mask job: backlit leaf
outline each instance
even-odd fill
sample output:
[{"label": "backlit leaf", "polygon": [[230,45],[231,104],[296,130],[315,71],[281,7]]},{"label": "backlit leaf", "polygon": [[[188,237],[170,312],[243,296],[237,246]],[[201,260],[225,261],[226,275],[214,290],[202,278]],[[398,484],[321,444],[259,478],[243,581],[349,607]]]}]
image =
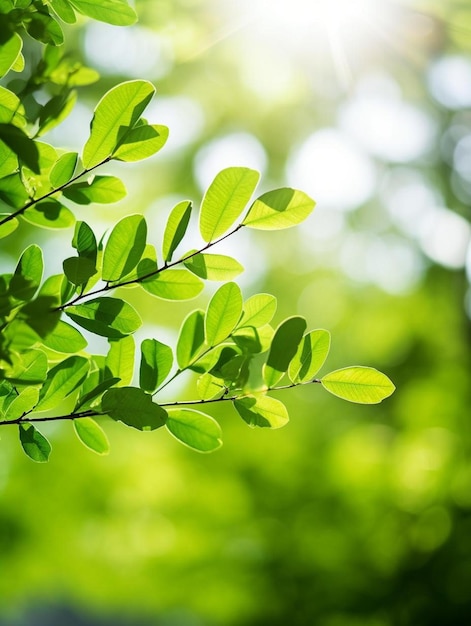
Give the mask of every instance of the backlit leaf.
[{"label": "backlit leaf", "polygon": [[214,451],[222,446],[222,433],[220,425],[210,416],[199,411],[183,408],[185,409],[172,409],[168,411],[168,418],[166,422],[166,426],[170,433],[177,439],[189,447],[199,452],[210,452]]},{"label": "backlit leaf", "polygon": [[74,355],[55,365],[48,373],[46,381],[40,392],[40,400],[36,408],[37,411],[42,411],[51,409],[58,405],[79,386],[86,376],[88,372],[90,363],[87,358],[80,356]]},{"label": "backlit leaf", "polygon": [[39,390],[35,387],[27,387],[20,391],[7,408],[5,419],[8,420],[14,420],[20,418],[31,411],[37,404],[39,396]]},{"label": "backlit leaf", "polygon": [[86,181],[82,181],[69,186],[63,190],[63,195],[70,200],[78,204],[85,205],[92,203],[98,203],[105,204],[117,202],[126,196],[126,189],[123,182],[119,178],[112,176],[95,176],[90,182]]},{"label": "backlit leaf", "polygon": [[315,202],[311,198],[301,191],[289,188],[283,188],[270,191],[259,197],[252,205],[243,221],[244,225],[252,228],[266,230],[276,230],[288,228],[296,225],[302,222],[311,213],[315,206]]},{"label": "backlit leaf", "polygon": [[188,260],[184,261],[184,265],[192,272],[196,275],[204,279],[218,281],[222,281],[231,280],[244,271],[243,266],[236,260],[231,257],[225,255],[213,254],[199,253],[192,256]]},{"label": "backlit leaf", "polygon": [[277,305],[277,301],[276,297],[270,294],[261,293],[263,294],[256,294],[244,302],[242,317],[238,325],[239,328],[248,326],[259,327],[270,323],[276,311]]},{"label": "backlit leaf", "polygon": [[0,47],[0,77],[3,77],[13,66],[16,60],[21,54],[23,43],[22,39],[18,33],[11,33],[11,36],[4,41],[1,42]]},{"label": "backlit leaf", "polygon": [[169,132],[167,126],[157,125],[140,124],[128,131],[125,138],[113,153],[113,159],[128,162],[139,161],[147,158],[158,152],[165,144],[168,138]]},{"label": "backlit leaf", "polygon": [[91,418],[80,418],[73,421],[75,432],[80,441],[89,449],[101,455],[108,454],[110,449],[108,440],[102,428],[98,425],[96,421]]},{"label": "backlit leaf", "polygon": [[69,2],[76,10],[85,15],[94,19],[115,25],[122,26],[130,25],[136,22],[137,18],[135,11],[131,8],[125,0],[101,0],[98,2],[95,0],[69,0]]},{"label": "backlit leaf", "polygon": [[112,282],[117,281],[135,268],[139,262],[146,246],[147,228],[145,218],[141,215],[128,215],[120,220],[113,229],[108,240],[104,251],[102,275],[104,281]]},{"label": "backlit leaf", "polygon": [[26,221],[37,226],[54,229],[61,229],[71,227],[75,222],[75,218],[72,212],[66,207],[53,198],[49,198],[34,205],[24,212],[22,216]]},{"label": "backlit leaf", "polygon": [[223,285],[217,290],[209,302],[205,320],[205,333],[206,343],[210,346],[215,346],[229,336],[236,326],[240,318],[242,310],[242,295],[239,286],[235,283],[230,282]]},{"label": "backlit leaf", "polygon": [[289,416],[286,408],[283,403],[269,396],[260,394],[254,394],[234,401],[234,406],[241,417],[252,427],[266,427],[275,429],[283,427],[289,420]]},{"label": "backlit leaf", "polygon": [[149,293],[160,298],[168,300],[188,300],[196,297],[202,291],[204,284],[200,279],[187,270],[168,269],[156,275],[144,280],[140,283],[145,290]]},{"label": "backlit leaf", "polygon": [[152,393],[158,388],[167,377],[172,367],[173,361],[173,354],[171,348],[155,339],[145,339],[141,344],[141,357],[139,375],[139,384],[142,389],[147,392]]},{"label": "backlit leaf", "polygon": [[164,233],[162,249],[163,257],[165,262],[170,262],[173,254],[179,244],[182,240],[187,230],[191,216],[192,206],[191,201],[182,201],[173,208],[167,221]]},{"label": "backlit leaf", "polygon": [[288,369],[290,363],[297,351],[300,342],[306,329],[306,320],[302,317],[296,316],[284,320],[278,327],[275,332],[271,345],[267,361],[263,367],[263,378],[268,388],[273,387],[283,376]]},{"label": "backlit leaf", "polygon": [[66,309],[66,313],[71,319],[84,328],[95,334],[111,338],[119,338],[135,332],[142,324],[141,319],[133,307],[123,300],[109,297],[100,297],[82,304],[71,306]]},{"label": "backlit leaf", "polygon": [[185,369],[192,363],[200,352],[204,343],[204,311],[198,309],[191,312],[185,319],[182,324],[178,338],[176,351],[177,361],[180,369]]},{"label": "backlit leaf", "polygon": [[60,320],[55,327],[53,332],[42,339],[42,344],[47,347],[58,352],[71,354],[82,351],[87,345],[87,341],[79,331],[69,324],[61,320]]},{"label": "backlit leaf", "polygon": [[110,347],[105,362],[105,366],[107,378],[112,377],[119,378],[121,386],[127,385],[131,383],[133,377],[134,367],[135,345],[134,339],[131,335],[122,338],[109,340]]},{"label": "backlit leaf", "polygon": [[52,187],[56,189],[64,185],[70,181],[74,174],[77,162],[78,156],[77,152],[66,152],[60,156],[50,171],[49,177]]},{"label": "backlit leaf", "polygon": [[48,440],[31,424],[19,424],[19,430],[20,442],[25,453],[35,462],[47,462],[49,458],[51,450],[51,446]]},{"label": "backlit leaf", "polygon": [[391,380],[384,374],[373,368],[360,366],[353,366],[340,369],[328,374],[321,379],[322,386],[331,393],[339,397],[352,402],[366,404],[375,404],[390,396],[394,392],[395,387]]},{"label": "backlit leaf", "polygon": [[291,382],[304,382],[313,378],[323,365],[328,355],[330,348],[330,332],[320,329],[312,331],[304,336],[300,343],[296,354],[289,366],[288,374]]},{"label": "backlit leaf", "polygon": [[103,397],[102,402],[102,410],[115,420],[142,431],[147,431],[156,429],[164,425],[167,417],[166,411],[161,407],[152,401],[152,397],[140,389],[133,387],[121,387],[108,390]]}]

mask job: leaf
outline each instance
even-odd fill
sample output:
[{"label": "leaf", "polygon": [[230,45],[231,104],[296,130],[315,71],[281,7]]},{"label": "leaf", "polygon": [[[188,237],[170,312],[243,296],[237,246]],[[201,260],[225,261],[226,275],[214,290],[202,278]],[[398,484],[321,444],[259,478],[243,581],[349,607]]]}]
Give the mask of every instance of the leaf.
[{"label": "leaf", "polygon": [[42,350],[30,349],[24,353],[12,358],[13,364],[11,370],[8,371],[7,378],[18,387],[22,385],[29,386],[42,384],[46,380],[48,363],[46,355]]},{"label": "leaf", "polygon": [[75,226],[74,236],[72,241],[72,245],[77,251],[80,257],[90,259],[96,264],[98,248],[95,236],[89,225],[82,221],[78,221]]},{"label": "leaf", "polygon": [[170,262],[176,249],[182,240],[188,228],[192,210],[192,203],[189,201],[182,201],[173,208],[167,221],[164,233],[162,249],[163,258],[165,262]]},{"label": "leaf", "polygon": [[133,307],[123,300],[109,297],[100,297],[82,304],[71,306],[66,309],[66,313],[71,319],[84,328],[95,334],[110,338],[119,338],[135,332],[142,324],[141,319]]},{"label": "leaf", "polygon": [[71,227],[75,222],[75,218],[72,212],[66,207],[53,198],[49,198],[36,204],[25,211],[22,216],[26,221],[37,226],[54,229],[61,229]]},{"label": "leaf", "polygon": [[390,396],[394,392],[395,387],[391,380],[384,374],[373,368],[360,366],[353,366],[340,369],[328,374],[321,379],[321,383],[324,388],[332,394],[349,401],[357,403],[368,404],[375,404]]},{"label": "leaf", "polygon": [[0,140],[4,142],[18,157],[28,168],[37,174],[40,174],[39,159],[39,150],[34,140],[30,139],[26,133],[17,127],[10,124],[0,124]]},{"label": "leaf", "polygon": [[73,177],[76,167],[78,156],[77,152],[66,152],[60,156],[50,171],[49,178],[52,187],[56,189],[68,183]]},{"label": "leaf", "polygon": [[199,452],[213,452],[222,446],[222,433],[221,428],[217,421],[212,417],[201,412],[190,409],[172,409],[168,411],[168,417],[166,423],[166,427],[173,436],[181,442],[191,448]]},{"label": "leaf", "polygon": [[238,325],[239,328],[252,326],[256,328],[263,326],[270,323],[277,309],[277,300],[275,296],[263,293],[261,294],[256,294],[248,299],[244,304],[242,317]]},{"label": "leaf", "polygon": [[16,33],[9,33],[10,36],[4,41],[0,41],[0,77],[3,77],[13,66],[18,57],[20,56],[23,44],[22,38]]},{"label": "leaf", "polygon": [[288,374],[290,379],[293,383],[304,382],[311,380],[317,373],[324,363],[328,355],[330,348],[330,332],[320,329],[312,331],[304,336],[300,343],[296,354],[289,366]]},{"label": "leaf", "polygon": [[125,138],[113,153],[113,159],[128,162],[132,162],[142,160],[151,156],[160,150],[165,144],[169,135],[169,130],[166,126],[142,124],[130,129]]},{"label": "leaf", "polygon": [[42,344],[46,347],[61,353],[72,354],[83,350],[87,345],[87,341],[79,331],[69,324],[61,320],[60,320],[55,327],[53,332],[42,339]]},{"label": "leaf", "polygon": [[58,22],[50,16],[46,9],[37,11],[29,15],[28,21],[25,21],[26,30],[31,37],[43,43],[58,46],[62,44],[64,40],[64,36],[61,28]]},{"label": "leaf", "polygon": [[181,327],[177,343],[176,353],[178,365],[181,370],[185,369],[194,361],[195,357],[199,354],[204,343],[204,311],[198,309],[191,312],[184,320]]},{"label": "leaf", "polygon": [[90,259],[82,257],[71,257],[63,260],[63,271],[68,280],[74,285],[81,285],[86,283],[96,272],[95,263]]},{"label": "leaf", "polygon": [[74,11],[70,5],[67,0],[49,0],[49,4],[50,4],[54,11],[61,20],[69,24],[72,24],[76,22],[76,17]]},{"label": "leaf", "polygon": [[252,228],[266,230],[276,230],[288,228],[296,225],[302,222],[311,213],[315,206],[315,202],[307,195],[301,191],[288,188],[283,188],[270,191],[259,197],[252,205],[243,221],[243,225]]},{"label": "leaf", "polygon": [[20,442],[25,453],[35,462],[47,462],[49,458],[51,450],[51,446],[48,440],[31,424],[19,424],[19,430]]},{"label": "leaf", "polygon": [[79,439],[86,447],[100,455],[105,455],[109,453],[110,448],[108,440],[102,428],[98,425],[96,421],[91,418],[82,418],[73,420],[74,429],[76,434]]},{"label": "leaf", "polygon": [[39,397],[39,390],[35,387],[27,387],[18,393],[18,394],[9,405],[7,409],[5,418],[8,420],[15,420],[30,412],[36,405]]},{"label": "leaf", "polygon": [[102,410],[107,413],[110,417],[116,421],[120,421],[129,426],[143,431],[147,431],[156,429],[164,425],[167,417],[166,411],[161,407],[152,401],[152,397],[140,389],[133,387],[121,387],[108,390],[103,397],[102,402]]},{"label": "leaf", "polygon": [[[133,80],[116,85],[104,95],[97,105],[91,125],[91,131],[90,136],[84,147],[82,160],[84,166],[87,170],[110,158],[113,153],[126,139],[127,134],[137,122],[139,118],[155,93],[155,89],[150,82],[142,80]],[[90,6],[101,7],[102,3],[98,5],[93,2]]]},{"label": "leaf", "polygon": [[133,24],[137,21],[137,16],[134,10],[129,6],[125,0],[101,0],[97,3],[96,0],[69,0],[69,3],[78,11],[84,15],[100,21],[119,26],[124,26]]},{"label": "leaf", "polygon": [[41,282],[43,271],[43,257],[41,248],[35,244],[31,244],[22,254],[17,265],[13,276],[11,280],[9,289],[11,296],[17,300],[29,301],[33,298]]},{"label": "leaf", "polygon": [[234,278],[244,271],[243,266],[236,260],[231,257],[224,255],[199,253],[192,256],[184,262],[185,267],[198,276],[204,279],[218,281],[223,281],[230,280]]},{"label": "leaf", "polygon": [[102,276],[103,280],[110,282],[115,282],[133,270],[139,262],[146,246],[147,228],[145,218],[141,215],[134,214],[125,217],[116,224],[111,233],[104,251]]},{"label": "leaf", "polygon": [[242,310],[242,295],[239,286],[235,283],[230,282],[223,285],[217,290],[209,302],[205,320],[205,337],[206,341],[209,346],[215,346],[228,337],[234,329],[239,321]]},{"label": "leaf", "polygon": [[46,381],[40,392],[40,400],[36,408],[37,412],[51,409],[58,405],[79,386],[86,376],[88,372],[90,364],[87,358],[80,356],[74,355],[55,365],[48,373]]},{"label": "leaf", "polygon": [[200,233],[205,242],[210,242],[224,234],[230,227],[241,213],[250,199],[258,183],[260,175],[257,171],[243,167],[229,167],[218,173],[206,192],[202,202],[200,213]]},{"label": "leaf", "polygon": [[117,202],[126,196],[127,192],[123,182],[119,178],[112,176],[96,176],[89,182],[80,182],[69,186],[63,190],[63,195],[70,200],[78,204],[87,205],[93,202],[98,203],[105,204]]},{"label": "leaf", "polygon": [[151,275],[155,274],[158,269],[157,262],[157,254],[155,248],[152,244],[146,244],[142,257],[136,267],[132,271],[121,278],[119,283],[131,284],[135,286],[142,282],[142,279]]},{"label": "leaf", "polygon": [[[19,219],[13,218],[6,222],[0,225],[0,239],[4,238],[8,236],[13,232],[14,232],[19,225]],[[8,214],[0,214],[0,223]]]},{"label": "leaf", "polygon": [[267,427],[275,429],[285,426],[289,420],[289,416],[286,408],[283,403],[271,397],[265,395],[255,394],[234,401],[234,406],[241,417],[252,427]]},{"label": "leaf", "polygon": [[141,389],[149,393],[153,393],[162,383],[167,377],[171,370],[173,362],[173,353],[171,348],[155,339],[145,339],[141,344],[141,357],[139,375],[139,384]]},{"label": "leaf", "polygon": [[206,373],[198,378],[197,383],[197,390],[199,397],[203,400],[210,400],[220,395],[225,389],[224,385],[222,384],[220,379],[208,373]]},{"label": "leaf", "polygon": [[127,385],[132,381],[134,369],[135,344],[133,336],[127,336],[122,338],[109,340],[110,347],[105,362],[105,366],[107,377],[116,377],[120,379],[120,385]]},{"label": "leaf", "polygon": [[[7,205],[16,209],[18,208],[22,208],[29,197],[24,185],[19,174],[15,173],[0,179],[0,199]],[[1,147],[1,140],[0,145]]]},{"label": "leaf", "polygon": [[16,126],[26,126],[25,111],[23,106],[17,95],[4,87],[0,86],[0,123],[12,124]]},{"label": "leaf", "polygon": [[236,344],[240,348],[246,353],[253,354],[257,354],[269,350],[274,334],[273,328],[269,324],[257,328],[253,326],[239,327],[231,334],[231,338]]},{"label": "leaf", "polygon": [[81,392],[74,408],[74,412],[81,408],[88,408],[107,390],[119,382],[120,378],[111,378],[104,380],[82,395],[82,391],[86,388],[91,378],[99,372],[92,372],[92,377],[88,377],[82,386]]},{"label": "leaf", "polygon": [[72,111],[77,101],[77,91],[70,91],[53,97],[42,107],[39,116],[39,127],[36,136],[42,136],[64,121]]},{"label": "leaf", "polygon": [[306,320],[298,316],[294,316],[283,321],[275,331],[267,361],[263,367],[263,378],[268,388],[273,387],[283,376],[288,369],[290,363],[297,351],[300,342],[306,329]]},{"label": "leaf", "polygon": [[188,300],[196,297],[202,291],[204,284],[200,279],[187,270],[180,270],[168,269],[153,276],[145,279],[140,283],[145,290],[152,295],[168,300]]}]

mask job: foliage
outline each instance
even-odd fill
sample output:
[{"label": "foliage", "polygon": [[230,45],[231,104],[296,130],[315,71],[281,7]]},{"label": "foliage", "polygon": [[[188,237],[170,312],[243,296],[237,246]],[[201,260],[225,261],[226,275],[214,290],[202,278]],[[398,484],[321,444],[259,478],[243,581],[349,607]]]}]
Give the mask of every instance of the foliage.
[{"label": "foliage", "polygon": [[[3,74],[24,69],[22,32],[44,44],[40,61],[31,71],[28,80],[12,80],[0,90],[0,201],[0,237],[6,238],[25,222],[40,228],[65,229],[75,225],[71,243],[77,254],[63,260],[63,273],[43,278],[43,250],[33,243],[22,252],[15,268],[0,277],[0,426],[17,426],[23,451],[36,462],[48,461],[51,445],[34,423],[71,419],[80,442],[101,455],[110,448],[100,423],[106,416],[138,430],[165,428],[182,443],[202,453],[215,450],[221,446],[221,429],[215,418],[192,407],[229,402],[250,426],[278,428],[288,423],[288,412],[283,403],[267,394],[273,391],[317,382],[334,395],[356,403],[379,403],[395,390],[387,376],[368,367],[341,368],[315,379],[329,352],[331,338],[326,330],[308,331],[304,317],[288,317],[275,328],[271,325],[276,309],[276,298],[262,292],[245,299],[234,278],[244,269],[235,258],[208,250],[244,229],[277,230],[299,225],[313,210],[315,202],[302,191],[285,187],[266,192],[252,200],[260,175],[248,167],[229,167],[219,173],[206,191],[199,212],[199,231],[205,245],[177,255],[177,248],[185,243],[193,205],[188,199],[178,203],[169,214],[162,241],[149,240],[145,216],[133,213],[118,221],[109,233],[98,234],[84,221],[75,221],[73,204],[110,203],[120,200],[127,191],[119,178],[94,172],[111,161],[137,162],[156,153],[165,145],[169,130],[142,117],[156,88],[147,80],[130,80],[112,87],[96,105],[87,140],[80,155],[59,149],[39,139],[68,116],[76,100],[76,88],[98,79],[95,71],[70,62],[59,49],[64,39],[61,23],[75,23],[76,12],[119,26],[134,22],[135,12],[122,0],[97,3],[75,0],[25,1],[2,0],[0,65]],[[204,280],[222,282],[205,309],[192,310],[182,324],[175,349],[152,337],[135,346],[133,335],[143,324],[138,311],[122,297],[107,295],[120,287],[134,286],[159,299],[180,301],[194,298],[204,289]],[[161,401],[160,392],[186,370],[197,374],[198,398],[187,401]],[[89,354],[84,330],[107,339],[110,346],[106,355]],[[135,356],[139,362],[138,383],[133,385]],[[58,415],[65,403],[72,402],[72,409]],[[44,105],[34,94],[49,94]]]}]

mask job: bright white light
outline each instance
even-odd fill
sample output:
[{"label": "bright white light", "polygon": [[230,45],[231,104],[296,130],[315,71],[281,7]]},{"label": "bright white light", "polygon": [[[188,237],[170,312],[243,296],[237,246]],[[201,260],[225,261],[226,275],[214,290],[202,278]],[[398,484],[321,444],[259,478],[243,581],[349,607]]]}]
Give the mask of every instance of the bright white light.
[{"label": "bright white light", "polygon": [[462,56],[449,56],[440,58],[431,68],[428,75],[430,89],[434,97],[443,105],[451,109],[463,109],[471,106],[471,64],[470,59]]},{"label": "bright white light", "polygon": [[445,266],[455,269],[459,269],[465,266],[468,247],[471,240],[471,227],[469,223],[466,219],[447,209],[441,208],[435,208],[422,223],[420,241],[421,246],[424,251],[432,260]]}]

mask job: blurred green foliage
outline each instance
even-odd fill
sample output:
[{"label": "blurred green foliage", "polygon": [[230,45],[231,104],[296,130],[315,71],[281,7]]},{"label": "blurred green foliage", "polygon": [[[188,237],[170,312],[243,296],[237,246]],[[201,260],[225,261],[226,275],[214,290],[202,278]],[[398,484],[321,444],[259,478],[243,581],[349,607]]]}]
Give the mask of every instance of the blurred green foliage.
[{"label": "blurred green foliage", "polygon": [[[106,458],[89,455],[71,435],[72,424],[49,425],[56,452],[47,466],[33,465],[9,442],[17,433],[2,432],[4,453],[0,464],[0,623],[10,626],[25,611],[32,626],[44,605],[73,607],[94,625],[107,615],[128,617],[129,624],[236,626],[282,625],[359,626],[461,626],[471,620],[471,475],[469,286],[464,264],[451,253],[459,248],[445,222],[436,221],[417,234],[413,227],[432,213],[433,203],[418,215],[419,195],[398,195],[403,213],[391,212],[391,198],[420,180],[438,205],[461,217],[459,232],[465,234],[471,198],[457,149],[471,133],[470,105],[448,99],[439,68],[444,59],[459,58],[465,63],[460,85],[469,85],[471,9],[457,0],[406,5],[405,16],[388,39],[362,55],[349,55],[351,79],[343,85],[325,45],[291,54],[284,36],[271,44],[264,38],[269,27],[263,14],[238,31],[246,16],[227,18],[210,0],[149,0],[136,4],[140,20],[133,40],[115,31],[83,23],[76,50],[93,67],[102,42],[118,60],[113,68],[102,50],[101,82],[86,91],[90,104],[117,80],[137,75],[155,82],[162,100],[161,117],[178,139],[168,155],[138,166],[129,177],[130,199],[111,209],[101,209],[100,220],[114,220],[118,212],[143,211],[161,228],[154,198],[175,192],[200,193],[198,172],[221,138],[244,132],[257,140],[246,144],[248,162],[261,144],[265,152],[267,178],[281,184],[289,175],[286,166],[306,137],[324,127],[341,128],[342,113],[373,78],[380,97],[395,84],[404,100],[426,113],[435,127],[429,147],[413,158],[389,159],[372,153],[375,172],[374,193],[349,211],[338,211],[320,202],[311,220],[296,232],[268,237],[261,233],[236,243],[254,266],[245,290],[269,291],[279,298],[278,320],[294,312],[306,317],[311,328],[328,327],[333,335],[332,367],[362,361],[385,370],[399,389],[389,401],[374,407],[349,406],[315,387],[279,393],[293,418],[282,431],[249,431],[233,411],[214,410],[225,431],[225,445],[215,455],[200,457],[167,438],[111,428],[112,454]],[[171,335],[193,304],[171,304],[159,311],[159,321]],[[137,47],[151,32],[155,64],[139,75],[139,64],[151,54]],[[138,304],[146,306],[148,325],[155,323],[155,305],[142,293]],[[286,87],[267,89],[265,78],[279,74]],[[2,255],[20,247],[19,236],[12,235],[11,249],[2,247]],[[413,271],[405,276],[404,256],[413,259]],[[393,135],[402,130],[384,113],[384,123],[392,124]],[[119,60],[137,55],[136,68]],[[360,136],[372,132],[362,117]],[[337,187],[349,173],[339,169]],[[316,169],[312,168],[312,192],[315,197]]]}]

